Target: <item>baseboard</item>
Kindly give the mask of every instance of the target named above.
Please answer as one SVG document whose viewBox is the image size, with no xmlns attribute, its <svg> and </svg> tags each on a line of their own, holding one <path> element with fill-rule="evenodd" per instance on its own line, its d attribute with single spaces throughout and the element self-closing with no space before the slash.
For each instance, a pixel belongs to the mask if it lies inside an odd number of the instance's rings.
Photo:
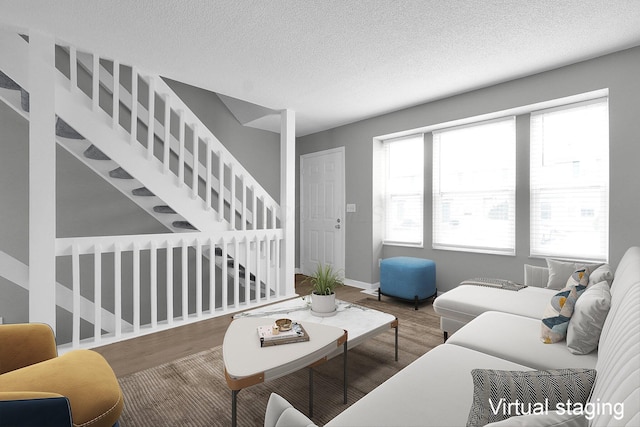
<svg viewBox="0 0 640 427">
<path fill-rule="evenodd" d="M 373 284 L 346 278 L 343 281 L 345 285 L 346 285 L 358 288 L 363 289 L 363 292 L 367 293 L 372 292 L 376 292 L 379 287 L 379 281 Z M 294 268 L 295 274 L 303 274 L 301 268 Z"/>
<path fill-rule="evenodd" d="M 375 290 L 379 287 L 379 283 L 373 284 L 372 284 L 365 282 L 345 278 L 344 281 L 345 285 L 347 285 L 365 290 L 366 291 L 370 291 Z"/>
</svg>

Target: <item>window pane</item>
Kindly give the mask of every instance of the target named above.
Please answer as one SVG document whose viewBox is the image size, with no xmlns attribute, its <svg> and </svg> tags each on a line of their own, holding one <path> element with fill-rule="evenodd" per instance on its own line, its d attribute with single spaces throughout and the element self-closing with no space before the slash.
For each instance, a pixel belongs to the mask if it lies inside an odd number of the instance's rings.
<svg viewBox="0 0 640 427">
<path fill-rule="evenodd" d="M 424 176 L 423 135 L 422 134 L 394 140 L 385 141 L 386 168 L 385 185 L 385 243 L 393 243 L 413 245 L 421 245 L 423 238 L 423 204 Z"/>
<path fill-rule="evenodd" d="M 531 194 L 531 255 L 606 261 L 608 257 L 608 106 L 606 98 L 565 107 L 533 113 L 531 117 Z"/>
<path fill-rule="evenodd" d="M 447 130 L 434 133 L 434 175 L 433 196 L 434 202 L 433 247 L 439 249 L 465 250 L 492 253 L 515 254 L 515 118 L 510 118 Z"/>
</svg>

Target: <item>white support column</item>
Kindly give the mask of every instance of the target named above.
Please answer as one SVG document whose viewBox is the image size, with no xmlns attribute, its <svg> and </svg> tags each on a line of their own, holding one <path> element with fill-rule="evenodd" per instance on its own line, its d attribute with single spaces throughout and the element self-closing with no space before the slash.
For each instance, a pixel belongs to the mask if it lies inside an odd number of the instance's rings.
<svg viewBox="0 0 640 427">
<path fill-rule="evenodd" d="M 284 289 L 286 295 L 292 295 L 295 291 L 294 269 L 295 257 L 295 142 L 295 113 L 290 110 L 282 110 L 281 115 L 280 151 L 281 155 L 280 204 L 281 226 L 283 230 L 284 236 L 282 248 L 282 256 L 280 260 L 283 269 L 281 278 L 284 286 L 279 289 Z"/>
<path fill-rule="evenodd" d="M 55 294 L 56 278 L 55 242 L 56 236 L 56 168 L 54 64 L 54 39 L 50 36 L 32 31 L 29 35 L 29 76 L 30 98 L 29 149 L 29 321 L 49 324 L 55 332 L 56 324 L 56 298 Z"/>
</svg>

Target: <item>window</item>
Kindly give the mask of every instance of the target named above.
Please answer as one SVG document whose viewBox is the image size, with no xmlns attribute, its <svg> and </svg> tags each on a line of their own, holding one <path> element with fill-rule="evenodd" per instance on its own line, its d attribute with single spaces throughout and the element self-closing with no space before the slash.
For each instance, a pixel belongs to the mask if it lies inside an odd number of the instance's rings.
<svg viewBox="0 0 640 427">
<path fill-rule="evenodd" d="M 424 140 L 423 133 L 406 137 L 384 141 L 385 153 L 385 230 L 384 243 L 414 246 L 423 246 L 423 203 L 424 181 Z"/>
<path fill-rule="evenodd" d="M 530 241 L 531 256 L 547 256 L 587 260 L 606 261 L 608 257 L 608 191 L 609 159 L 608 102 L 606 98 L 535 112 L 531 114 L 530 197 L 530 218 L 531 222 Z"/>
<path fill-rule="evenodd" d="M 511 117 L 433 132 L 433 245 L 434 249 L 442 249 L 515 255 L 515 162 L 516 158 L 515 117 Z"/>
</svg>

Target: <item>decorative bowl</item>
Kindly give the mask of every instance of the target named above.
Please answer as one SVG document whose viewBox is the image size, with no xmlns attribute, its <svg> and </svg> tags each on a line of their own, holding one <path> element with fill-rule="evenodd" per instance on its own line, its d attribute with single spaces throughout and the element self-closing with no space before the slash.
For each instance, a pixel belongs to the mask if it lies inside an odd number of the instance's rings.
<svg viewBox="0 0 640 427">
<path fill-rule="evenodd" d="M 292 322 L 290 319 L 282 318 L 283 319 L 278 319 L 274 322 L 279 328 L 280 331 L 288 331 L 290 330 L 292 326 Z"/>
</svg>

